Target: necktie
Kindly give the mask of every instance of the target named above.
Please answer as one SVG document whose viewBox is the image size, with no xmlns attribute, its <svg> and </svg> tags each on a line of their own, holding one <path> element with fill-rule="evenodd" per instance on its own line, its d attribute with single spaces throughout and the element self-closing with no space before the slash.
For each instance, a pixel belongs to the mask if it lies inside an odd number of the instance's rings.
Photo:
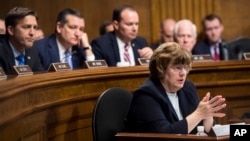
<svg viewBox="0 0 250 141">
<path fill-rule="evenodd" d="M 67 62 L 72 70 L 73 67 L 71 57 L 71 55 L 68 49 L 67 51 L 66 49 L 65 54 L 65 62 Z"/>
<path fill-rule="evenodd" d="M 214 46 L 214 60 L 217 60 L 215 61 L 219 60 L 220 60 L 220 59 L 217 49 L 218 47 L 216 43 Z"/>
<path fill-rule="evenodd" d="M 21 65 L 25 65 L 25 58 L 24 54 L 20 54 L 20 55 L 16 57 L 17 62 L 18 60 L 18 65 L 20 66 Z"/>
<path fill-rule="evenodd" d="M 131 63 L 130 60 L 130 58 L 128 50 L 128 43 L 125 43 L 124 50 L 125 48 L 124 53 L 124 61 L 127 62 Z"/>
</svg>

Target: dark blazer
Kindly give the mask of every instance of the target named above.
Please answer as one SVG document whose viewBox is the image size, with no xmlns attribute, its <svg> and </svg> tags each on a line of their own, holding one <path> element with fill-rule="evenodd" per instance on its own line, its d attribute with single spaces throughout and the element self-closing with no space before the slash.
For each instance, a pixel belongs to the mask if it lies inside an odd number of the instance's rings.
<svg viewBox="0 0 250 141">
<path fill-rule="evenodd" d="M 151 45 L 152 50 L 154 50 L 158 48 L 163 42 L 159 42 L 161 41 L 157 42 Z"/>
<path fill-rule="evenodd" d="M 201 41 L 195 45 L 192 51 L 192 54 L 195 55 L 206 54 L 210 54 L 212 58 L 213 54 L 211 54 L 210 50 L 210 46 L 211 46 L 208 40 L 207 39 L 202 41 Z M 219 47 L 220 60 L 227 60 L 228 56 L 227 58 L 227 50 L 226 52 L 225 48 L 223 48 L 221 44 L 220 42 Z M 223 41 L 224 43 L 224 40 Z"/>
<path fill-rule="evenodd" d="M 9 43 L 9 39 L 7 38 L 5 38 L 0 41 L 0 68 L 1 66 L 7 75 L 8 75 L 12 73 L 12 69 L 14 65 L 15 67 L 15 59 L 14 54 L 12 51 L 11 47 Z M 40 60 L 36 48 L 32 47 L 30 48 L 26 48 L 25 51 L 25 58 L 26 62 L 25 64 L 29 66 L 33 72 L 40 72 L 44 71 L 44 70 L 40 62 Z"/>
<path fill-rule="evenodd" d="M 56 36 L 53 34 L 49 36 L 35 42 L 34 45 L 34 46 L 38 48 L 39 54 L 40 59 L 43 67 L 44 67 L 45 70 L 49 70 L 48 69 L 52 62 L 53 63 L 61 62 L 59 55 L 59 52 L 58 47 L 56 41 Z M 77 69 L 82 67 L 85 60 L 86 60 L 85 55 L 83 48 L 77 46 L 73 46 L 72 49 L 72 59 L 73 69 Z"/>
<path fill-rule="evenodd" d="M 174 133 L 187 134 L 188 132 L 187 122 L 185 118 L 194 111 L 197 107 L 200 101 L 196 91 L 196 89 L 192 82 L 186 81 L 182 89 L 180 89 L 177 93 L 179 100 L 180 108 L 183 116 L 183 120 L 179 120 L 164 89 L 159 80 L 154 80 L 149 78 L 141 87 L 134 92 L 132 101 L 128 116 L 127 130 L 131 132 L 144 132 L 167 133 Z M 196 133 L 196 128 L 190 133 Z"/>
<path fill-rule="evenodd" d="M 120 58 L 119 49 L 115 34 L 114 32 L 109 32 L 104 35 L 100 37 L 99 37 L 91 42 L 92 50 L 95 56 L 95 59 L 98 60 L 105 60 L 109 67 L 110 66 L 116 66 L 117 62 L 120 62 Z M 139 54 L 137 50 L 145 47 L 148 46 L 148 45 L 145 39 L 140 37 L 136 37 L 135 39 L 131 41 L 131 43 L 133 50 L 135 60 L 138 60 L 136 59 L 140 58 Z"/>
</svg>

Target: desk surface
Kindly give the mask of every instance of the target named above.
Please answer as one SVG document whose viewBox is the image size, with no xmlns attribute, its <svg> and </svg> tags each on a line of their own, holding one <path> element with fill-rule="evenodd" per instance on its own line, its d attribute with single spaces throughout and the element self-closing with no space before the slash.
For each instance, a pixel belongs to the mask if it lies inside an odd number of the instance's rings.
<svg viewBox="0 0 250 141">
<path fill-rule="evenodd" d="M 229 136 L 211 137 L 213 136 L 199 136 L 188 134 L 174 134 L 156 133 L 119 133 L 115 135 L 117 140 L 118 141 L 141 141 L 139 140 L 148 141 L 190 141 L 188 140 L 193 141 L 229 141 Z"/>
</svg>

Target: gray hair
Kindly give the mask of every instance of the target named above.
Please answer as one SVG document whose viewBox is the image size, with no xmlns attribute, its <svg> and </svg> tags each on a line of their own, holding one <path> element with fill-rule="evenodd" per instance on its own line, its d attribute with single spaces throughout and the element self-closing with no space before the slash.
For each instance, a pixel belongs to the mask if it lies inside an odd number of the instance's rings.
<svg viewBox="0 0 250 141">
<path fill-rule="evenodd" d="M 181 25 L 190 25 L 192 28 L 193 33 L 193 37 L 196 38 L 197 36 L 197 28 L 195 24 L 193 24 L 193 22 L 187 19 L 184 19 L 179 21 L 175 24 L 174 31 L 174 35 L 176 39 L 178 32 L 178 31 Z"/>
</svg>

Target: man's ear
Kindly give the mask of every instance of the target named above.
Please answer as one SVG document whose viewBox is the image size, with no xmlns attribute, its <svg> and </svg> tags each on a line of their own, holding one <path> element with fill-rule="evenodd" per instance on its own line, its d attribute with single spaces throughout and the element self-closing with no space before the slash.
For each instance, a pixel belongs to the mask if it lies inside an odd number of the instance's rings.
<svg viewBox="0 0 250 141">
<path fill-rule="evenodd" d="M 118 23 L 119 25 L 118 21 L 114 20 L 113 23 L 114 29 L 117 30 L 119 29 L 119 27 Z"/>
<path fill-rule="evenodd" d="M 62 25 L 60 22 L 57 22 L 56 25 L 56 31 L 57 33 L 61 33 L 61 29 Z"/>
<path fill-rule="evenodd" d="M 8 26 L 7 29 L 8 34 L 12 36 L 14 34 L 14 30 L 13 26 Z"/>
<path fill-rule="evenodd" d="M 221 27 L 222 33 L 224 30 L 224 26 L 222 24 Z"/>
</svg>

